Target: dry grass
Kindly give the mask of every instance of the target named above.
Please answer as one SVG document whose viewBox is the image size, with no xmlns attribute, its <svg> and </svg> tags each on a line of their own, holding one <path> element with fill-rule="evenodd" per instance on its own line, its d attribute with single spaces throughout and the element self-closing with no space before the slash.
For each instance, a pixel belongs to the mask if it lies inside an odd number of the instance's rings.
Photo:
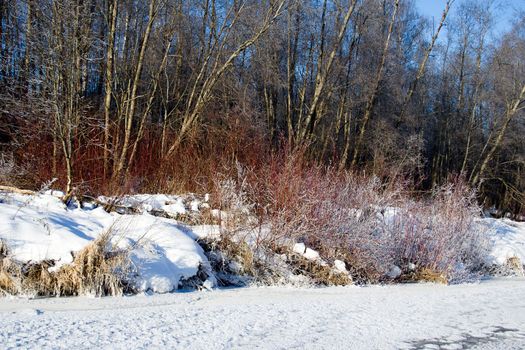
<svg viewBox="0 0 525 350">
<path fill-rule="evenodd" d="M 52 269 L 54 262 L 49 260 L 38 262 L 19 263 L 9 258 L 5 244 L 1 243 L 0 248 L 0 292 L 7 295 L 54 296 L 74 296 L 83 295 L 104 296 L 109 295 L 113 296 L 121 295 L 129 289 L 127 278 L 129 274 L 129 258 L 127 252 L 113 250 L 110 244 L 110 234 L 106 233 L 77 253 L 72 263 L 61 267 L 56 271 Z"/>
<path fill-rule="evenodd" d="M 0 296 L 12 295 L 17 294 L 18 289 L 17 286 L 12 278 L 9 273 L 3 270 L 4 271 L 0 271 Z"/>
<path fill-rule="evenodd" d="M 402 282 L 428 282 L 442 284 L 448 284 L 448 279 L 444 273 L 427 268 L 421 268 L 402 275 L 399 279 Z"/>
<path fill-rule="evenodd" d="M 336 270 L 327 264 L 320 261 L 311 261 L 283 246 L 267 249 L 263 246 L 254 244 L 250 245 L 243 240 L 232 239 L 231 234 L 223 234 L 220 239 L 201 243 L 206 252 L 219 283 L 224 286 L 253 284 L 262 285 L 284 284 L 295 283 L 292 276 L 304 276 L 307 284 L 321 286 L 348 285 L 353 283 L 350 275 Z"/>
<path fill-rule="evenodd" d="M 16 294 L 17 290 L 19 290 L 20 286 L 18 279 L 14 276 L 18 276 L 20 272 L 20 267 L 10 259 L 5 257 L 0 260 L 0 295 L 9 295 Z"/>
<path fill-rule="evenodd" d="M 507 259 L 505 266 L 507 268 L 514 274 L 518 276 L 523 277 L 525 276 L 524 267 L 524 266 L 521 261 L 518 257 L 512 257 Z"/>
<path fill-rule="evenodd" d="M 317 261 L 312 261 L 307 259 L 301 255 L 291 252 L 287 254 L 287 262 L 292 268 L 293 273 L 296 275 L 301 275 L 309 277 L 315 285 L 332 286 L 340 286 L 351 285 L 353 282 L 350 275 L 335 270 L 326 264 L 323 264 Z"/>
<path fill-rule="evenodd" d="M 525 277 L 525 266 L 519 258 L 514 256 L 506 259 L 505 263 L 500 265 L 495 264 L 484 266 L 483 270 L 481 271 L 484 275 L 500 277 L 506 277 L 510 276 L 515 277 Z"/>
<path fill-rule="evenodd" d="M 56 278 L 56 274 L 48 270 L 55 265 L 53 261 L 43 261 L 36 263 L 28 263 L 22 267 L 22 274 L 18 277 L 21 283 L 21 290 L 23 294 L 42 296 L 48 296 L 55 295 Z"/>
<path fill-rule="evenodd" d="M 233 240 L 230 235 L 224 235 L 218 239 L 200 241 L 199 243 L 203 248 L 209 260 L 218 282 L 222 286 L 240 286 L 245 285 L 252 280 L 257 273 L 256 270 L 257 265 L 255 261 L 253 252 L 246 242 Z"/>
<path fill-rule="evenodd" d="M 112 295 L 121 295 L 125 292 L 127 287 L 126 278 L 128 274 L 129 266 L 129 259 L 127 253 L 123 251 L 115 251 L 110 248 L 110 234 L 104 234 L 77 254 L 76 255 L 72 264 L 66 265 L 60 268 L 56 274 L 55 294 L 60 295 L 93 295 L 97 296 Z"/>
<path fill-rule="evenodd" d="M 6 244 L 5 244 L 3 240 L 0 240 L 0 261 L 4 258 L 8 256 L 8 248 Z"/>
<path fill-rule="evenodd" d="M 15 284 L 15 281 L 12 276 L 17 273 L 18 269 L 16 265 L 12 263 L 11 259 L 8 258 L 9 253 L 8 248 L 4 241 L 0 240 L 0 295 L 4 295 L 11 294 L 15 292 L 17 288 Z"/>
<path fill-rule="evenodd" d="M 253 275 L 255 274 L 254 268 L 255 268 L 254 256 L 253 252 L 246 242 L 242 241 L 238 242 L 233 241 L 232 239 L 226 236 L 218 242 L 217 247 L 219 250 L 228 256 L 235 261 L 239 263 L 242 270 L 238 272 L 246 274 Z"/>
</svg>

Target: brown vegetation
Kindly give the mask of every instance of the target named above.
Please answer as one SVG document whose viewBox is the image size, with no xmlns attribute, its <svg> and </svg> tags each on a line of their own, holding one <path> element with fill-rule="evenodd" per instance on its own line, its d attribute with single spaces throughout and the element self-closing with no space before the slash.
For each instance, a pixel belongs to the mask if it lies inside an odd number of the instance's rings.
<svg viewBox="0 0 525 350">
<path fill-rule="evenodd" d="M 518 214 L 524 207 L 523 119 L 524 88 L 522 59 L 525 47 L 523 14 L 517 13 L 512 27 L 497 40 L 490 41 L 496 9 L 493 1 L 448 1 L 436 29 L 417 12 L 414 2 L 403 0 L 295 1 L 151 0 L 147 1 L 81 0 L 0 0 L 0 156 L 0 183 L 38 189 L 41 183 L 56 177 L 66 193 L 120 194 L 127 192 L 212 192 L 215 175 L 233 169 L 237 161 L 247 167 L 265 167 L 286 148 L 306 148 L 305 156 L 314 163 L 374 175 L 380 178 L 408 176 L 415 190 L 428 190 L 447 182 L 451 174 L 461 174 L 478 190 L 482 204 Z M 439 35 L 446 24 L 448 36 Z"/>
<path fill-rule="evenodd" d="M 254 252 L 249 257 L 264 256 L 268 253 L 289 255 L 289 248 L 297 242 L 304 242 L 306 246 L 319 252 L 321 259 L 329 263 L 338 260 L 344 261 L 352 277 L 358 283 L 380 282 L 388 280 L 387 275 L 391 266 L 398 266 L 407 274 L 409 265 L 417 265 L 417 278 L 428 279 L 420 271 L 431 271 L 447 280 L 453 281 L 462 277 L 462 273 L 480 271 L 484 266 L 483 258 L 488 246 L 482 231 L 474 223 L 481 210 L 477 205 L 474 193 L 461 179 L 442 187 L 436 188 L 431 194 L 415 198 L 413 193 L 398 179 L 385 183 L 378 179 L 342 171 L 328 167 L 315 166 L 305 161 L 302 152 L 278 156 L 263 169 L 239 169 L 235 178 L 220 188 L 221 208 L 229 215 L 223 228 L 241 242 L 250 242 L 249 248 Z M 288 262 L 293 266 L 296 260 L 287 258 Z"/>
<path fill-rule="evenodd" d="M 109 249 L 109 242 L 110 234 L 104 234 L 75 255 L 72 263 L 64 265 L 55 270 L 50 268 L 55 266 L 55 261 L 46 261 L 21 263 L 10 258 L 5 244 L 0 241 L 0 293 L 14 295 L 45 296 L 69 296 L 86 295 L 101 296 L 110 295 L 114 296 L 121 295 L 125 292 L 131 291 L 131 286 L 127 284 L 129 277 L 129 260 L 126 252 Z"/>
</svg>

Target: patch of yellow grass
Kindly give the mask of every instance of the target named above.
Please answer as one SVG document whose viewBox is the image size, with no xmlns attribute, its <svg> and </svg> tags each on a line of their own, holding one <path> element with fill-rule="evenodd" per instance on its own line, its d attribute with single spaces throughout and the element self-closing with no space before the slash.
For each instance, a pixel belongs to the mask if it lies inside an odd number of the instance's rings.
<svg viewBox="0 0 525 350">
<path fill-rule="evenodd" d="M 13 276 L 19 272 L 19 269 L 8 257 L 9 252 L 6 244 L 0 239 L 0 295 L 11 294 L 16 291 L 16 284 Z"/>
<path fill-rule="evenodd" d="M 110 234 L 106 233 L 94 241 L 76 254 L 72 263 L 62 266 L 56 272 L 50 268 L 54 266 L 54 261 L 43 261 L 36 263 L 31 262 L 24 264 L 18 263 L 10 259 L 5 244 L 0 242 L 0 293 L 14 295 L 19 294 L 41 296 L 66 296 L 89 295 L 99 296 L 112 295 L 122 295 L 128 287 L 126 281 L 129 270 L 129 257 L 126 251 L 113 251 L 110 242 Z"/>
<path fill-rule="evenodd" d="M 255 272 L 254 269 L 254 256 L 252 251 L 246 242 L 242 241 L 238 243 L 227 236 L 223 236 L 221 240 L 217 242 L 217 249 L 222 252 L 226 254 L 229 258 L 239 263 L 242 268 L 241 272 L 253 276 Z"/>
<path fill-rule="evenodd" d="M 417 269 L 417 270 L 401 276 L 400 279 L 403 282 L 428 282 L 442 284 L 448 284 L 448 280 L 445 274 L 441 272 L 425 267 Z"/>
<path fill-rule="evenodd" d="M 71 264 L 62 266 L 56 273 L 56 282 L 55 286 L 57 295 L 94 295 L 98 296 L 109 295 L 122 295 L 126 287 L 125 279 L 129 266 L 129 260 L 128 255 L 124 252 L 115 252 L 108 248 L 110 236 L 107 234 L 102 236 L 76 254 L 74 260 Z"/>
<path fill-rule="evenodd" d="M 4 259 L 0 259 L 0 295 L 4 295 L 15 294 L 18 289 L 18 285 L 16 276 L 20 269 L 7 258 L 2 258 Z"/>
<path fill-rule="evenodd" d="M 508 258 L 506 262 L 506 266 L 514 273 L 519 276 L 525 276 L 524 269 L 524 267 L 521 261 L 518 257 L 510 257 L 512 258 Z"/>
<path fill-rule="evenodd" d="M 351 285 L 353 282 L 351 276 L 348 274 L 337 271 L 332 268 L 317 261 L 312 261 L 307 259 L 301 255 L 292 252 L 288 254 L 288 263 L 295 269 L 294 273 L 304 275 L 308 277 L 316 284 L 330 286 L 338 286 Z"/>
</svg>

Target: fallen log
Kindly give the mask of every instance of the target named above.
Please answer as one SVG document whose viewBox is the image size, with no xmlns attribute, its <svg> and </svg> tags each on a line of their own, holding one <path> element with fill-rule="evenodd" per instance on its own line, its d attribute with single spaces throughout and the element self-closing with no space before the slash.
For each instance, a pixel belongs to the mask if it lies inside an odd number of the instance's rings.
<svg viewBox="0 0 525 350">
<path fill-rule="evenodd" d="M 6 186 L 0 185 L 0 191 L 6 192 L 13 193 L 28 195 L 33 195 L 37 192 L 31 190 L 27 190 L 16 188 L 18 187 Z"/>
</svg>

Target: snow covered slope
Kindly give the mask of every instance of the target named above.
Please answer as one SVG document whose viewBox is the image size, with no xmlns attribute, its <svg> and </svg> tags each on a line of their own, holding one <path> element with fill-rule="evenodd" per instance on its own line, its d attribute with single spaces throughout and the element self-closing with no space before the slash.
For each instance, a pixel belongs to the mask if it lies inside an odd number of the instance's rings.
<svg viewBox="0 0 525 350">
<path fill-rule="evenodd" d="M 0 238 L 6 242 L 13 257 L 20 261 L 38 261 L 49 259 L 57 261 L 55 268 L 72 262 L 73 258 L 72 252 L 78 252 L 104 232 L 111 231 L 113 243 L 122 248 L 130 248 L 132 261 L 139 275 L 135 285 L 139 290 L 163 293 L 176 289 L 181 279 L 193 277 L 200 268 L 209 269 L 208 261 L 201 248 L 195 241 L 192 234 L 185 232 L 186 228 L 177 224 L 176 221 L 152 216 L 147 213 L 132 215 L 109 214 L 101 208 L 89 209 L 68 209 L 56 196 L 39 194 L 32 196 L 5 194 L 1 197 L 0 208 Z"/>
<path fill-rule="evenodd" d="M 49 259 L 57 261 L 57 267 L 73 262 L 73 253 L 79 251 L 103 233 L 111 231 L 114 243 L 120 247 L 130 249 L 133 264 L 139 274 L 136 283 L 138 290 L 164 293 L 177 289 L 180 281 L 196 275 L 199 269 L 204 269 L 211 276 L 209 263 L 202 249 L 194 240 L 218 232 L 217 226 L 182 226 L 174 220 L 156 217 L 148 214 L 148 210 L 161 210 L 175 214 L 197 211 L 204 203 L 196 199 L 184 200 L 176 196 L 154 195 L 141 195 L 124 197 L 120 204 L 132 206 L 140 209 L 138 215 L 124 215 L 106 212 L 101 208 L 67 208 L 54 193 L 31 195 L 7 194 L 0 194 L 0 239 L 6 242 L 14 258 L 23 262 Z M 492 241 L 492 249 L 488 261 L 502 266 L 508 259 L 515 256 L 525 263 L 525 223 L 518 223 L 508 220 L 480 219 L 481 224 L 489 228 L 488 233 Z M 314 261 L 317 257 L 317 253 L 299 244 L 301 251 Z M 206 285 L 211 286 L 214 282 L 212 277 Z"/>
<path fill-rule="evenodd" d="M 0 343 L 4 349 L 18 348 L 37 349 L 65 348 L 128 349 L 166 348 L 177 349 L 450 349 L 524 349 L 525 343 L 525 280 L 506 279 L 474 284 L 447 286 L 413 284 L 406 285 L 309 289 L 273 288 L 242 288 L 200 293 L 180 293 L 159 295 L 93 299 L 87 298 L 69 298 L 36 300 L 0 299 Z"/>
<path fill-rule="evenodd" d="M 519 258 L 522 263 L 525 264 L 525 222 L 518 222 L 507 219 L 490 219 L 488 218 L 481 221 L 488 229 L 488 233 L 492 242 L 492 247 L 489 261 L 495 264 L 500 265 L 505 264 L 508 259 L 514 257 Z"/>
</svg>

